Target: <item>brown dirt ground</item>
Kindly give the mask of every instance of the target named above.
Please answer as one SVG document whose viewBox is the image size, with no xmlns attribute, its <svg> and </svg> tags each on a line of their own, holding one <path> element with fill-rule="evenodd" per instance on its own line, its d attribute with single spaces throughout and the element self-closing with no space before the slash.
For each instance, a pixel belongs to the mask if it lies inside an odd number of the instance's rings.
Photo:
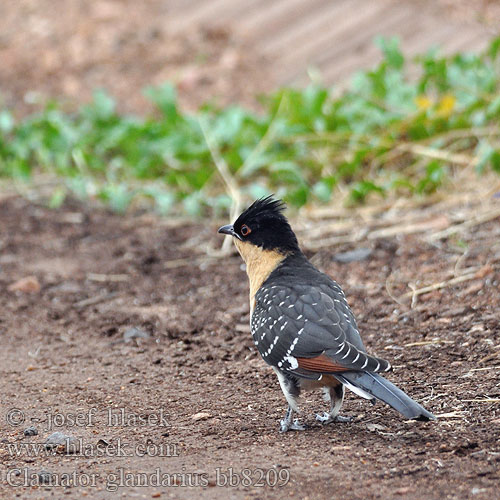
<svg viewBox="0 0 500 500">
<path fill-rule="evenodd" d="M 183 108 L 194 110 L 203 102 L 214 100 L 220 104 L 231 102 L 256 106 L 256 95 L 271 89 L 274 83 L 271 64 L 241 37 L 234 34 L 230 26 L 198 23 L 182 34 L 174 34 L 169 28 L 172 11 L 171 3 L 155 0 L 119 0 L 115 1 L 101 0 L 16 0 L 16 2 L 3 2 L 0 6 L 0 59 L 2 63 L 0 74 L 0 100 L 19 116 L 33 111 L 49 98 L 55 98 L 72 108 L 76 103 L 88 101 L 96 88 L 104 88 L 118 99 L 121 111 L 140 113 L 149 112 L 152 107 L 141 91 L 149 85 L 160 85 L 168 81 L 175 82 Z"/>
<path fill-rule="evenodd" d="M 254 350 L 248 326 L 247 282 L 238 256 L 234 253 L 223 259 L 203 259 L 205 245 L 218 246 L 217 221 L 203 224 L 161 220 L 145 215 L 121 217 L 74 203 L 55 213 L 15 196 L 0 201 L 0 371 L 2 383 L 0 409 L 0 496 L 30 498 L 111 498 L 117 495 L 128 498 L 296 498 L 393 499 L 493 498 L 498 495 L 500 455 L 499 312 L 500 218 L 472 225 L 460 235 L 431 245 L 420 235 L 399 235 L 361 243 L 373 250 L 368 260 L 343 264 L 333 260 L 335 253 L 356 248 L 347 243 L 308 254 L 319 267 L 342 283 L 369 350 L 389 359 L 396 367 L 388 377 L 441 418 L 433 423 L 409 422 L 381 403 L 373 406 L 349 392 L 342 414 L 354 416 L 354 422 L 323 427 L 314 421 L 314 412 L 326 406 L 318 394 L 308 393 L 303 404 L 303 420 L 310 428 L 302 433 L 278 434 L 278 422 L 287 407 L 274 374 Z M 95 447 L 100 439 L 133 453 L 136 446 L 151 444 L 147 456 L 108 456 L 99 456 L 85 447 L 86 456 L 15 454 L 8 446 L 17 443 L 42 443 L 53 430 L 62 430 Z M 96 487 L 15 487 L 8 484 L 7 472 L 17 468 L 33 473 L 75 474 L 77 482 L 96 480 Z M 236 474 L 250 468 L 254 482 L 261 476 L 257 469 L 290 475 L 284 487 L 217 487 L 217 471 L 226 472 L 230 466 Z M 407 283 L 415 283 L 417 288 L 469 272 L 470 268 L 479 269 L 470 280 L 419 296 L 414 308 L 394 300 L 408 290 Z M 115 493 L 107 491 L 119 472 L 131 474 L 179 474 L 172 486 L 123 486 Z M 9 291 L 8 287 L 25 276 L 35 276 L 41 286 L 40 292 Z M 130 420 L 143 413 L 151 418 L 145 426 L 131 420 L 108 425 L 107 412 L 122 409 Z M 142 329 L 150 338 L 124 343 L 123 334 L 130 326 Z M 25 421 L 18 426 L 8 425 L 6 418 L 12 408 L 22 410 Z M 198 473 L 207 475 L 208 487 L 181 487 Z M 38 436 L 24 437 L 23 430 L 30 425 L 38 427 Z M 173 457 L 157 457 L 162 444 Z M 69 420 L 73 414 L 83 415 L 78 427 Z"/>
<path fill-rule="evenodd" d="M 349 393 L 343 413 L 355 417 L 353 423 L 324 427 L 314 422 L 313 412 L 326 407 L 317 394 L 306 394 L 302 415 L 310 430 L 282 435 L 276 431 L 286 405 L 274 375 L 254 351 L 249 332 L 246 278 L 237 255 L 206 260 L 205 243 L 217 248 L 216 222 L 200 223 L 161 220 L 145 215 L 121 217 L 74 203 L 55 213 L 14 196 L 0 200 L 0 404 L 0 496 L 4 498 L 116 498 L 298 498 L 390 499 L 497 498 L 500 481 L 499 338 L 500 218 L 469 226 L 461 235 L 430 245 L 421 234 L 389 236 L 359 243 L 373 250 L 368 260 L 343 264 L 332 259 L 335 253 L 355 248 L 350 244 L 331 245 L 309 254 L 317 265 L 343 284 L 369 350 L 389 359 L 396 367 L 390 378 L 441 418 L 431 423 L 409 423 L 383 404 L 372 406 Z M 196 27 L 181 37 L 164 30 L 169 13 L 166 2 L 21 0 L 0 5 L 0 87 L 3 101 L 19 115 L 34 110 L 32 92 L 65 99 L 70 107 L 89 98 L 93 88 L 102 86 L 118 97 L 125 111 L 143 112 L 149 108 L 139 89 L 171 78 L 178 83 L 182 105 L 191 109 L 208 98 L 255 104 L 254 95 L 273 86 L 272 65 L 226 28 Z M 87 447 L 80 456 L 23 452 L 17 457 L 10 445 L 43 442 L 53 430 L 62 430 L 95 447 L 100 440 L 122 448 L 103 455 Z M 15 469 L 36 473 L 75 474 L 73 487 L 17 487 L 9 485 L 7 473 Z M 467 273 L 468 268 L 479 269 L 470 280 L 419 296 L 414 308 L 394 300 L 408 291 L 408 282 L 417 288 Z M 141 471 L 152 484 L 157 470 L 172 486 L 122 486 L 117 492 L 107 491 L 121 469 L 127 481 L 139 481 Z M 216 487 L 230 466 L 237 475 L 250 468 L 253 486 Z M 259 468 L 272 479 L 274 470 L 290 480 L 283 488 L 259 487 Z M 27 276 L 35 276 L 41 287 L 40 292 L 9 291 L 9 286 Z M 122 334 L 131 327 L 138 327 L 150 336 L 126 343 Z M 208 474 L 208 487 L 182 487 L 183 482 L 195 481 L 195 473 Z M 19 426 L 8 425 L 7 416 L 16 407 L 25 418 Z M 123 410 L 129 421 L 108 423 L 106 412 Z M 24 437 L 23 429 L 35 424 L 39 436 Z M 481 2 L 491 16 L 496 2 Z M 149 415 L 148 426 L 132 419 Z M 83 419 L 77 427 L 69 418 L 76 415 Z M 23 477 L 9 475 L 11 482 L 23 482 Z M 85 480 L 96 483 L 95 487 L 83 486 Z M 120 16 L 124 4 L 129 15 Z M 116 456 L 123 450 L 132 456 Z"/>
</svg>

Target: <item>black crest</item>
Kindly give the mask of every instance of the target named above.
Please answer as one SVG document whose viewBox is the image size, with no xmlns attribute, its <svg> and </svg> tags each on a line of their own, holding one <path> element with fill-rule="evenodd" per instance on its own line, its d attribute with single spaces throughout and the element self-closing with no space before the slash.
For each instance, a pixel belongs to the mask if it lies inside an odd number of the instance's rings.
<svg viewBox="0 0 500 500">
<path fill-rule="evenodd" d="M 299 251 L 298 243 L 296 237 L 291 228 L 286 217 L 281 213 L 285 210 L 286 206 L 281 200 L 276 200 L 271 195 L 257 200 L 238 217 L 233 226 L 236 233 L 240 236 L 243 241 L 248 241 L 266 250 L 276 250 L 286 253 Z M 248 227 L 249 233 L 244 227 Z"/>
</svg>

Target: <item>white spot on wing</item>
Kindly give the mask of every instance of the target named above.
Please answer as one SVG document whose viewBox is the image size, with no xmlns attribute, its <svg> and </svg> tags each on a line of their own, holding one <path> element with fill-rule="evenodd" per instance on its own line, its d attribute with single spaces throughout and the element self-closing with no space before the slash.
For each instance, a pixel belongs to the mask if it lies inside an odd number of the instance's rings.
<svg viewBox="0 0 500 500">
<path fill-rule="evenodd" d="M 284 358 L 285 362 L 286 360 L 290 365 L 291 369 L 295 369 L 298 368 L 298 362 L 296 358 L 292 356 L 289 355 Z"/>
</svg>

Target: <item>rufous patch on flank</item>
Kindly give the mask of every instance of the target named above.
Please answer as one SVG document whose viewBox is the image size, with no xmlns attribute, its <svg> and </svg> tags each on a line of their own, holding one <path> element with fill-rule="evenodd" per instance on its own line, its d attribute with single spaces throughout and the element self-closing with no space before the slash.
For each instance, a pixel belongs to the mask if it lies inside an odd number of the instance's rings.
<svg viewBox="0 0 500 500">
<path fill-rule="evenodd" d="M 306 358 L 296 357 L 297 361 L 300 368 L 314 372 L 322 373 L 337 372 L 342 372 L 347 370 L 346 367 L 337 364 L 327 356 L 323 354 L 313 358 Z"/>
</svg>

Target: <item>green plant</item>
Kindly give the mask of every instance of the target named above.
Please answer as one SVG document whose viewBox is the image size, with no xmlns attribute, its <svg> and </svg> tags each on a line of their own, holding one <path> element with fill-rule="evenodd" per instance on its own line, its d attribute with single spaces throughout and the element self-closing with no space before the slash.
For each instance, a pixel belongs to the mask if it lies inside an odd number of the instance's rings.
<svg viewBox="0 0 500 500">
<path fill-rule="evenodd" d="M 395 39 L 377 39 L 384 58 L 376 68 L 353 75 L 351 86 L 340 95 L 314 84 L 302 90 L 285 88 L 262 98 L 264 113 L 258 114 L 238 106 L 221 109 L 206 105 L 195 114 L 188 114 L 179 109 L 174 88 L 170 84 L 144 91 L 158 109 L 158 114 L 149 117 L 127 116 L 118 113 L 113 99 L 103 91 L 96 91 L 93 100 L 75 113 L 66 113 L 53 101 L 40 112 L 17 121 L 8 110 L 0 110 L 0 176 L 28 180 L 38 173 L 50 174 L 56 181 L 50 205 L 57 208 L 68 192 L 83 197 L 97 197 L 117 211 L 124 211 L 132 203 L 150 199 L 161 214 L 177 208 L 197 215 L 207 206 L 220 210 L 229 209 L 228 181 L 242 193 L 253 198 L 273 191 L 297 207 L 312 200 L 328 202 L 340 184 L 349 188 L 352 202 L 362 202 L 369 194 L 384 195 L 389 192 L 425 195 L 444 185 L 454 169 L 472 166 L 479 174 L 490 168 L 500 173 L 500 37 L 482 55 L 464 54 L 444 58 L 432 51 L 416 59 L 420 76 L 413 81 L 406 76 L 408 64 Z"/>
</svg>

